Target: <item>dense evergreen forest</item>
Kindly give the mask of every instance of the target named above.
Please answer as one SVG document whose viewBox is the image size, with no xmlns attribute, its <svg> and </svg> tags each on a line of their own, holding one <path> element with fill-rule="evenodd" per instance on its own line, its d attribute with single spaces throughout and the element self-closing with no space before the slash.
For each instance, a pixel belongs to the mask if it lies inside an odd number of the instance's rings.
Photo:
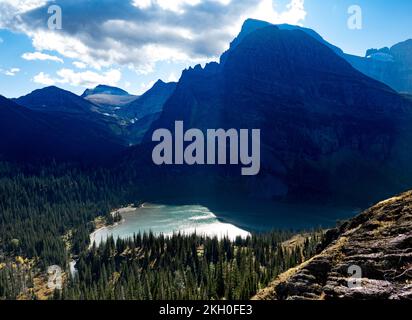
<svg viewBox="0 0 412 320">
<path fill-rule="evenodd" d="M 0 169 L 0 250 L 30 258 L 39 257 L 43 266 L 55 264 L 66 265 L 67 257 L 65 253 L 65 245 L 62 236 L 70 230 L 74 231 L 74 246 L 79 247 L 78 241 L 82 241 L 81 236 L 85 234 L 77 231 L 93 228 L 90 223 L 97 216 L 107 215 L 112 209 L 126 203 L 130 195 L 128 186 L 117 183 L 115 178 L 103 169 L 88 170 L 74 167 L 57 165 L 46 168 L 40 167 L 22 167 L 2 163 Z"/>
<path fill-rule="evenodd" d="M 293 236 L 288 232 L 274 232 L 267 234 L 255 235 L 246 239 L 238 238 L 233 242 L 228 239 L 221 240 L 194 235 L 190 236 L 178 235 L 167 238 L 162 236 L 156 237 L 150 234 L 138 235 L 126 241 L 109 239 L 106 243 L 82 254 L 78 264 L 78 272 L 74 280 L 62 292 L 62 299 L 131 299 L 144 300 L 148 299 L 163 300 L 215 300 L 219 299 L 238 300 L 250 299 L 261 288 L 266 287 L 274 277 L 313 255 L 315 246 L 319 240 L 316 235 L 307 238 L 303 244 L 293 247 L 286 247 L 281 244 Z"/>
<path fill-rule="evenodd" d="M 0 162 L 0 299 L 33 299 L 40 298 L 30 289 L 37 285 L 38 274 L 44 274 L 49 265 L 61 265 L 65 273 L 63 289 L 55 292 L 47 299 L 248 299 L 277 275 L 312 255 L 319 240 L 319 233 L 315 233 L 300 244 L 292 247 L 287 247 L 282 244 L 293 236 L 293 232 L 277 232 L 255 235 L 246 239 L 239 238 L 235 241 L 213 239 L 195 235 L 176 235 L 168 238 L 151 234 L 137 235 L 128 240 L 110 239 L 98 247 L 91 245 L 89 235 L 95 227 L 93 222 L 97 216 L 105 216 L 108 223 L 113 222 L 111 211 L 126 204 L 140 201 L 137 197 L 139 193 L 133 183 L 120 179 L 104 169 L 90 169 L 67 165 L 37 166 L 19 166 Z M 69 272 L 68 263 L 73 256 L 77 259 L 77 271 L 73 277 Z"/>
</svg>

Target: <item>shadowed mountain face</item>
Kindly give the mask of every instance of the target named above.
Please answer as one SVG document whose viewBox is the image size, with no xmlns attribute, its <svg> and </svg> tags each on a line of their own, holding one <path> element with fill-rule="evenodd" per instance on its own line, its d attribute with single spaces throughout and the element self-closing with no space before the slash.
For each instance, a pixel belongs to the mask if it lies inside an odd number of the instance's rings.
<svg viewBox="0 0 412 320">
<path fill-rule="evenodd" d="M 140 143 L 143 137 L 152 124 L 154 120 L 158 119 L 160 113 L 166 100 L 167 100 L 175 89 L 176 83 L 165 83 L 159 80 L 154 86 L 141 97 L 129 95 L 126 91 L 118 88 L 103 86 L 99 86 L 94 89 L 85 91 L 84 98 L 69 92 L 53 86 L 34 91 L 26 96 L 13 100 L 18 104 L 36 112 L 55 117 L 70 120 L 73 128 L 79 127 L 84 128 L 88 127 L 92 130 L 98 132 L 98 136 L 105 137 L 109 140 L 115 139 L 116 143 L 120 143 L 124 145 L 134 145 Z"/>
<path fill-rule="evenodd" d="M 88 127 L 99 136 L 108 138 L 108 140 L 115 139 L 126 145 L 127 138 L 121 125 L 116 119 L 101 112 L 100 107 L 85 99 L 70 92 L 56 87 L 52 86 L 37 90 L 29 94 L 14 100 L 18 104 L 31 110 L 59 118 L 69 120 L 73 123 L 70 125 L 74 128 Z"/>
<path fill-rule="evenodd" d="M 271 23 L 264 21 L 253 19 L 247 19 L 244 23 L 242 27 L 241 31 L 238 36 L 234 39 L 230 45 L 230 49 L 229 51 L 234 49 L 237 45 L 241 43 L 245 37 L 254 32 L 258 30 L 269 26 L 273 26 Z M 318 33 L 311 29 L 293 25 L 285 24 L 280 24 L 275 26 L 281 30 L 300 30 L 327 46 L 337 54 L 343 56 L 344 56 L 343 51 L 339 48 L 331 44 L 322 38 Z M 224 63 L 226 59 L 227 53 L 224 53 L 221 58 L 221 62 Z"/>
<path fill-rule="evenodd" d="M 146 141 L 150 141 L 152 132 L 158 128 L 168 128 L 173 131 L 175 121 L 183 120 L 186 128 L 213 129 L 218 128 L 261 129 L 262 157 L 262 172 L 255 178 L 239 177 L 239 170 L 222 166 L 210 168 L 191 167 L 153 168 L 151 174 L 161 172 L 163 189 L 167 189 L 168 178 L 173 191 L 179 190 L 176 186 L 181 182 L 182 189 L 198 189 L 202 192 L 213 188 L 217 185 L 228 193 L 244 192 L 253 197 L 263 197 L 269 199 L 321 199 L 325 201 L 344 201 L 348 203 L 362 203 L 411 186 L 410 154 L 405 148 L 412 142 L 411 125 L 411 104 L 387 86 L 369 78 L 356 70 L 329 47 L 300 30 L 281 30 L 274 26 L 268 26 L 251 32 L 225 54 L 221 64 L 211 63 L 203 69 L 199 66 L 184 72 L 172 96 L 166 103 L 160 119 L 156 121 L 146 136 Z M 205 179 L 196 179 L 196 185 L 206 185 L 193 187 L 193 182 L 188 182 L 194 173 Z M 139 155 L 149 156 L 149 149 L 138 151 Z"/>
<path fill-rule="evenodd" d="M 164 104 L 172 94 L 176 87 L 176 83 L 166 83 L 160 80 L 154 84 L 154 86 L 145 93 L 137 100 L 131 103 L 127 106 L 118 112 L 123 118 L 135 119 L 136 121 L 149 115 L 160 113 L 163 109 Z"/>
<path fill-rule="evenodd" d="M 120 142 L 106 126 L 98 121 L 88 119 L 88 103 L 71 103 L 65 100 L 65 93 L 61 90 L 51 89 L 54 93 L 59 92 L 57 96 L 50 95 L 50 88 L 43 92 L 38 90 L 33 97 L 26 97 L 17 101 L 26 103 L 34 109 L 39 109 L 43 111 L 37 111 L 18 105 L 12 101 L 2 97 L 0 99 L 0 134 L 2 138 L 0 144 L 0 159 L 25 161 L 36 160 L 49 160 L 54 159 L 68 161 L 90 161 L 99 162 L 123 150 Z M 57 112 L 49 111 L 53 99 L 61 103 L 55 104 Z M 68 94 L 69 97 L 76 96 Z"/>
<path fill-rule="evenodd" d="M 300 30 L 327 46 L 338 55 L 345 59 L 355 68 L 359 71 L 372 78 L 386 84 L 398 92 L 412 94 L 412 39 L 396 44 L 392 48 L 372 49 L 368 50 L 365 57 L 362 57 L 346 54 L 339 48 L 329 43 L 318 34 L 314 30 L 292 25 L 283 24 L 276 26 L 282 30 Z M 232 49 L 236 47 L 246 36 L 252 32 L 271 25 L 270 23 L 258 20 L 250 19 L 245 22 L 239 35 L 231 44 Z M 224 54 L 222 58 L 223 63 L 227 55 Z"/>
<path fill-rule="evenodd" d="M 140 97 L 117 111 L 116 115 L 122 119 L 126 119 L 130 123 L 126 129 L 131 144 L 137 144 L 141 143 L 144 136 L 155 120 L 158 119 L 163 109 L 165 102 L 170 98 L 176 87 L 176 83 L 166 83 L 160 80 L 155 83 L 153 87 Z"/>
<path fill-rule="evenodd" d="M 32 110 L 48 113 L 61 113 L 77 115 L 87 115 L 93 112 L 94 105 L 80 97 L 68 91 L 52 86 L 37 90 L 27 95 L 14 100 L 18 104 Z"/>
</svg>

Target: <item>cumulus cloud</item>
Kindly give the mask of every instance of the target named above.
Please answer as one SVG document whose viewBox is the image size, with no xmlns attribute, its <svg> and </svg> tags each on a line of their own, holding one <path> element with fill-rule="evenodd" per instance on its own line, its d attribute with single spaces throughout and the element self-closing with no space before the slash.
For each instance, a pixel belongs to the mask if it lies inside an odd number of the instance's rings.
<svg viewBox="0 0 412 320">
<path fill-rule="evenodd" d="M 36 75 L 33 79 L 34 82 L 40 84 L 48 86 L 54 85 L 56 83 L 54 79 L 52 79 L 49 75 L 44 73 L 45 72 L 40 72 L 40 73 Z"/>
<path fill-rule="evenodd" d="M 40 84 L 45 85 L 66 84 L 78 87 L 78 86 L 87 88 L 91 87 L 95 87 L 100 84 L 104 84 L 114 86 L 118 84 L 121 79 L 122 75 L 120 71 L 116 69 L 112 69 L 102 73 L 93 72 L 91 71 L 77 72 L 70 69 L 64 68 L 57 71 L 57 76 L 53 77 L 48 74 L 41 72 L 34 77 L 33 81 Z"/>
<path fill-rule="evenodd" d="M 23 59 L 30 61 L 38 60 L 43 61 L 48 61 L 46 60 L 62 63 L 64 63 L 64 61 L 60 58 L 56 56 L 51 55 L 42 53 L 40 52 L 34 52 L 32 53 L 24 53 L 22 56 Z"/>
<path fill-rule="evenodd" d="M 222 53 L 239 30 L 243 21 L 248 18 L 258 18 L 274 23 L 282 23 L 301 24 L 305 17 L 304 0 L 290 0 L 286 6 L 280 6 L 277 0 L 133 0 L 126 1 L 110 0 L 91 0 L 87 1 L 69 0 L 56 0 L 52 2 L 37 0 L 32 1 L 26 0 L 13 1 L 9 0 L 0 0 L 0 10 L 5 17 L 0 18 L 0 26 L 26 33 L 32 40 L 34 48 L 38 51 L 55 51 L 60 55 L 77 61 L 97 70 L 119 66 L 126 66 L 146 75 L 153 71 L 158 61 L 176 61 L 200 63 L 216 58 Z M 48 30 L 47 25 L 47 6 L 52 3 L 61 6 L 63 17 L 63 30 Z"/>
<path fill-rule="evenodd" d="M 0 69 L 0 73 L 4 74 L 2 75 L 10 76 L 14 76 L 21 71 L 19 68 L 11 68 L 6 70 Z"/>
<path fill-rule="evenodd" d="M 76 68 L 81 69 L 86 69 L 87 67 L 88 66 L 84 63 L 79 61 L 75 61 L 72 63 Z"/>
<path fill-rule="evenodd" d="M 171 73 L 166 80 L 166 82 L 178 82 L 179 78 L 178 77 L 175 73 Z"/>
</svg>

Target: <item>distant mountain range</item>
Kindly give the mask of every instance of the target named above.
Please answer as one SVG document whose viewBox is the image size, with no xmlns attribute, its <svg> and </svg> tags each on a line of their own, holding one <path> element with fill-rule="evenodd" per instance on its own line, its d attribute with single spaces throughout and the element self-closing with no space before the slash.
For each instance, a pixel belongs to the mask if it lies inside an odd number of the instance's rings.
<svg viewBox="0 0 412 320">
<path fill-rule="evenodd" d="M 19 159 L 29 161 L 34 159 L 89 160 L 95 158 L 104 160 L 119 152 L 128 146 L 140 143 L 142 138 L 154 120 L 158 118 L 164 103 L 171 94 L 175 87 L 175 83 L 167 84 L 160 81 L 141 97 L 131 95 L 119 88 L 100 85 L 93 89 L 87 89 L 81 97 L 70 92 L 53 86 L 40 89 L 18 99 L 8 100 L 4 98 L 0 101 L 3 108 L 3 116 L 0 120 L 3 130 L 9 129 L 3 134 L 3 142 L 0 146 L 0 158 L 11 160 Z M 17 111 L 21 118 L 15 116 Z"/>
<path fill-rule="evenodd" d="M 0 142 L 0 160 L 14 160 L 28 162 L 35 160 L 46 160 L 75 161 L 100 163 L 124 149 L 119 139 L 110 132 L 105 125 L 78 116 L 77 109 L 75 115 L 69 114 L 37 111 L 21 106 L 10 100 L 0 96 L 0 134 L 2 138 Z M 35 103 L 33 108 L 39 107 Z"/>
<path fill-rule="evenodd" d="M 397 44 L 390 48 L 374 49 L 368 50 L 364 58 L 348 55 L 346 58 L 353 66 L 367 75 L 388 85 L 399 92 L 412 94 L 412 39 Z"/>
<path fill-rule="evenodd" d="M 70 92 L 54 86 L 50 86 L 42 89 L 36 90 L 27 95 L 13 100 L 18 104 L 32 110 L 47 113 L 59 113 L 75 115 L 91 115 L 95 106 L 82 98 Z"/>
<path fill-rule="evenodd" d="M 223 54 L 219 63 L 212 63 L 185 70 L 177 84 L 159 81 L 147 92 L 140 97 L 134 96 L 121 89 L 102 85 L 85 91 L 81 97 L 55 87 L 44 88 L 13 101 L 3 98 L 0 102 L 2 113 L 0 121 L 4 138 L 0 147 L 2 157 L 30 159 L 30 154 L 61 158 L 95 154 L 112 154 L 130 145 L 140 145 L 129 149 L 121 156 L 120 173 L 139 168 L 137 179 L 144 181 L 148 193 L 158 194 L 160 190 L 172 197 L 197 194 L 206 197 L 212 193 L 218 197 L 241 194 L 268 199 L 308 200 L 304 198 L 358 203 L 384 197 L 388 194 L 412 187 L 412 153 L 408 151 L 412 141 L 412 99 L 395 91 L 410 92 L 408 88 L 411 61 L 408 41 L 388 49 L 370 50 L 365 58 L 350 56 L 326 41 L 313 30 L 289 25 L 276 26 L 258 20 L 247 20 L 228 51 Z M 173 131 L 176 120 L 183 120 L 187 128 L 262 129 L 262 169 L 259 176 L 247 179 L 240 177 L 238 168 L 222 166 L 214 167 L 155 167 L 151 159 L 151 134 L 158 128 L 168 128 Z"/>
</svg>

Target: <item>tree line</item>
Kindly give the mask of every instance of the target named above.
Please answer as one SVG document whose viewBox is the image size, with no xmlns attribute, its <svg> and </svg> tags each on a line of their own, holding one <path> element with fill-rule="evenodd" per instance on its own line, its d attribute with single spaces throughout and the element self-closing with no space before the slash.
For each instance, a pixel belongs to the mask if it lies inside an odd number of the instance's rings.
<svg viewBox="0 0 412 320">
<path fill-rule="evenodd" d="M 133 180 L 117 175 L 103 168 L 92 168 L 60 164 L 36 165 L 20 165 L 0 162 L 0 299 L 14 299 L 33 285 L 34 273 L 45 273 L 48 266 L 59 265 L 68 273 L 68 260 L 74 256 L 78 258 L 76 276 L 66 280 L 62 291 L 56 292 L 53 298 L 60 299 L 248 299 L 277 275 L 312 255 L 319 239 L 316 234 L 303 244 L 290 250 L 281 244 L 292 236 L 293 232 L 276 232 L 254 235 L 246 239 L 231 240 L 177 234 L 172 237 L 156 236 L 152 234 L 139 234 L 130 239 L 124 240 L 111 238 L 104 243 L 90 247 L 90 234 L 95 228 L 93 222 L 96 217 L 105 216 L 108 223 L 115 223 L 120 217 L 109 214 L 113 209 L 138 201 L 139 190 Z M 18 257 L 31 260 L 33 267 L 15 264 Z"/>
</svg>

